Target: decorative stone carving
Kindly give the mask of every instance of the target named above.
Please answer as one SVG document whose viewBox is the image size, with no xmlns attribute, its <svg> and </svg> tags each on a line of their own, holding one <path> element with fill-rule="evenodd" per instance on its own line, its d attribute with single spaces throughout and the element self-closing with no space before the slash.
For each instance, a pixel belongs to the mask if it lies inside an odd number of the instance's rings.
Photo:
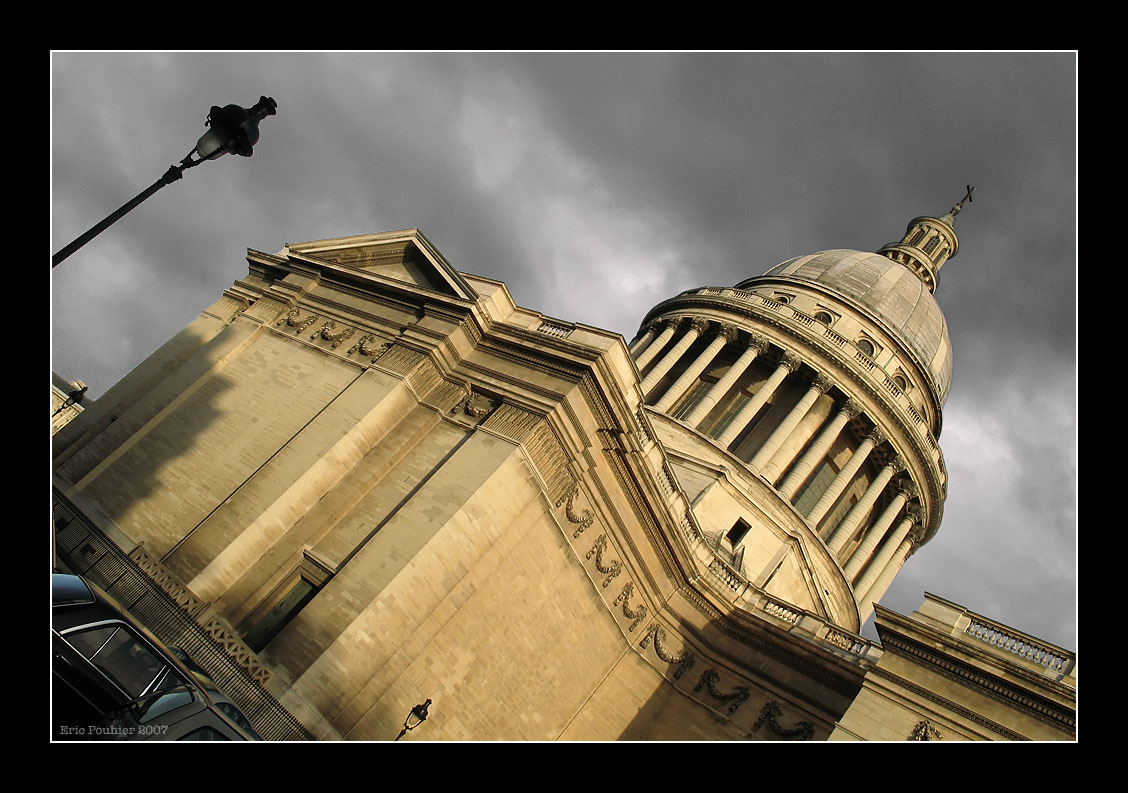
<svg viewBox="0 0 1128 793">
<path fill-rule="evenodd" d="M 616 560 L 606 567 L 603 563 L 603 554 L 606 549 L 608 544 L 606 534 L 601 534 L 597 539 L 594 546 L 587 553 L 585 558 L 591 559 L 594 554 L 595 558 L 595 565 L 597 570 L 601 573 L 607 575 L 602 584 L 602 588 L 606 588 L 612 580 L 620 574 L 622 570 L 622 563 Z"/>
<path fill-rule="evenodd" d="M 724 338 L 727 343 L 731 343 L 737 340 L 739 333 L 739 328 L 736 326 L 729 323 L 722 323 L 717 335 Z"/>
<path fill-rule="evenodd" d="M 591 525 L 594 519 L 592 512 L 585 508 L 582 513 L 578 515 L 574 512 L 573 503 L 575 498 L 579 492 L 578 485 L 573 483 L 572 487 L 567 494 L 557 501 L 555 506 L 559 507 L 561 504 L 566 502 L 565 513 L 568 521 L 579 526 L 573 534 L 573 538 L 577 538 L 581 534 Z"/>
<path fill-rule="evenodd" d="M 355 334 L 355 328 L 346 328 L 336 333 L 332 332 L 336 325 L 336 321 L 330 320 L 322 325 L 319 331 L 309 337 L 314 340 L 319 334 L 323 340 L 332 342 L 331 346 L 334 348 L 338 347 L 342 342 Z"/>
<path fill-rule="evenodd" d="M 749 332 L 750 339 L 748 344 L 748 348 L 755 349 L 758 356 L 769 348 L 769 343 L 766 338 L 754 332 Z"/>
<path fill-rule="evenodd" d="M 463 413 L 474 418 L 480 418 L 488 415 L 496 408 L 499 403 L 494 401 L 483 395 L 470 391 L 466 395 L 451 411 L 453 413 L 461 409 Z"/>
<path fill-rule="evenodd" d="M 765 705 L 752 729 L 758 729 L 767 723 L 776 735 L 783 738 L 797 738 L 801 740 L 810 740 L 814 735 L 814 726 L 806 721 L 799 721 L 795 727 L 789 728 L 783 728 L 778 721 L 778 717 L 782 715 L 782 711 L 779 705 L 773 701 L 769 701 Z"/>
<path fill-rule="evenodd" d="M 633 582 L 628 582 L 622 591 L 616 598 L 612 605 L 618 606 L 622 603 L 622 610 L 625 617 L 632 620 L 629 630 L 633 631 L 646 615 L 647 611 L 645 604 L 640 604 L 637 610 L 631 610 L 629 604 L 629 599 L 633 592 Z"/>
<path fill-rule="evenodd" d="M 685 647 L 680 655 L 675 655 L 666 650 L 663 644 L 665 640 L 665 632 L 655 623 L 650 628 L 639 644 L 639 648 L 646 649 L 653 639 L 655 652 L 659 658 L 668 664 L 677 665 L 673 673 L 674 678 L 678 679 L 696 663 L 696 657 L 689 648 Z"/>
<path fill-rule="evenodd" d="M 908 534 L 907 538 L 912 546 L 909 552 L 910 556 L 918 550 L 923 543 L 926 531 L 924 526 L 918 523 L 914 525 Z"/>
<path fill-rule="evenodd" d="M 841 409 L 846 415 L 848 420 L 854 420 L 862 413 L 864 409 L 862 405 L 852 397 L 848 397 L 842 402 Z"/>
<path fill-rule="evenodd" d="M 280 326 L 284 323 L 295 328 L 297 333 L 299 333 L 312 324 L 319 318 L 316 314 L 311 314 L 303 320 L 299 320 L 300 310 L 296 308 L 290 311 L 284 319 L 278 321 L 275 325 Z"/>
<path fill-rule="evenodd" d="M 747 686 L 736 685 L 730 693 L 723 693 L 717 689 L 716 684 L 720 677 L 718 672 L 714 669 L 707 669 L 693 690 L 698 693 L 704 688 L 717 700 L 730 703 L 728 709 L 729 715 L 734 714 L 741 704 L 749 698 L 751 693 Z"/>
<path fill-rule="evenodd" d="M 350 355 L 359 350 L 362 355 L 368 357 L 375 357 L 387 350 L 390 344 L 386 342 L 377 344 L 372 343 L 378 341 L 378 337 L 372 334 L 366 334 L 346 352 Z"/>
<path fill-rule="evenodd" d="M 272 677 L 271 671 L 262 664 L 255 653 L 243 643 L 239 637 L 229 632 L 226 626 L 217 618 L 211 618 L 203 627 L 204 631 L 244 668 L 251 678 L 265 687 Z"/>
<path fill-rule="evenodd" d="M 914 728 L 907 740 L 914 741 L 936 741 L 942 739 L 941 733 L 928 721 L 926 720 L 918 723 Z"/>
<path fill-rule="evenodd" d="M 919 494 L 919 489 L 915 482 L 905 476 L 896 482 L 893 489 L 894 495 L 902 495 L 906 501 L 910 501 Z"/>
<path fill-rule="evenodd" d="M 816 373 L 811 383 L 811 387 L 818 390 L 819 394 L 824 394 L 835 384 L 833 380 L 823 373 Z"/>
<path fill-rule="evenodd" d="M 785 352 L 780 361 L 780 365 L 786 368 L 792 373 L 797 372 L 803 361 L 797 354 L 790 352 Z"/>
</svg>

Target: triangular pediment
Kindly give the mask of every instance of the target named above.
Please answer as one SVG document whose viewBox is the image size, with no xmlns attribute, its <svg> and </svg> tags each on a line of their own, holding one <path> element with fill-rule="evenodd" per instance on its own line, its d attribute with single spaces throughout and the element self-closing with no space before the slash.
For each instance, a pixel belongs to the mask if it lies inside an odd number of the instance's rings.
<svg viewBox="0 0 1128 793">
<path fill-rule="evenodd" d="M 476 292 L 461 274 L 457 272 L 417 228 L 402 231 L 388 232 L 293 244 L 288 245 L 286 250 L 290 254 L 357 269 L 378 277 L 430 290 L 470 301 L 477 299 Z"/>
</svg>

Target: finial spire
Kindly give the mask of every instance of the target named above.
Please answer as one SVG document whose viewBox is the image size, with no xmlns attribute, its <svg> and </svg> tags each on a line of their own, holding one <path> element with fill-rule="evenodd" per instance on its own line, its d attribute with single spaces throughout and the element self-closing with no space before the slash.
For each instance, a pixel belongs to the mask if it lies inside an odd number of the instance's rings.
<svg viewBox="0 0 1128 793">
<path fill-rule="evenodd" d="M 965 202 L 972 202 L 972 193 L 976 187 L 967 184 L 967 191 L 965 195 L 952 209 L 949 215 L 954 218 L 962 209 Z"/>
</svg>

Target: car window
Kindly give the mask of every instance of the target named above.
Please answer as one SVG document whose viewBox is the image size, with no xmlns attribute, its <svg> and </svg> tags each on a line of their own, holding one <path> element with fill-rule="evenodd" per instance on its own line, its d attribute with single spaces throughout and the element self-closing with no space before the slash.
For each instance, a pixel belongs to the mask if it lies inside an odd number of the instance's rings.
<svg viewBox="0 0 1128 793">
<path fill-rule="evenodd" d="M 156 695 L 144 701 L 138 708 L 137 719 L 138 723 L 143 724 L 175 709 L 189 705 L 196 700 L 189 688 L 180 688 L 162 694 Z"/>
<path fill-rule="evenodd" d="M 178 739 L 185 741 L 225 741 L 230 739 L 210 727 L 202 727 L 187 734 Z"/>
<path fill-rule="evenodd" d="M 64 638 L 131 697 L 137 697 L 145 692 L 165 667 L 165 663 L 124 625 L 112 623 L 83 631 L 68 633 Z"/>
<path fill-rule="evenodd" d="M 215 708 L 219 710 L 238 725 L 241 728 L 253 736 L 259 737 L 253 727 L 243 713 L 233 703 L 225 702 L 215 703 Z"/>
</svg>

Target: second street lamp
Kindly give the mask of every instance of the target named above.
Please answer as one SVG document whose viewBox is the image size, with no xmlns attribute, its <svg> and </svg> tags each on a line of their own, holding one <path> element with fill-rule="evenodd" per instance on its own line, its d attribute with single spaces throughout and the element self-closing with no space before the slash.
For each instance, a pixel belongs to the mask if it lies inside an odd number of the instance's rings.
<svg viewBox="0 0 1128 793">
<path fill-rule="evenodd" d="M 253 154 L 253 147 L 259 138 L 259 124 L 266 116 L 276 114 L 277 103 L 270 97 L 262 96 L 257 104 L 250 108 L 243 108 L 233 104 L 224 107 L 212 106 L 205 125 L 211 128 L 201 136 L 196 145 L 178 165 L 174 165 L 155 183 L 53 256 L 52 269 L 92 239 L 164 186 L 182 178 L 182 171 L 207 161 L 217 159 L 228 153 L 249 157 Z"/>
</svg>

